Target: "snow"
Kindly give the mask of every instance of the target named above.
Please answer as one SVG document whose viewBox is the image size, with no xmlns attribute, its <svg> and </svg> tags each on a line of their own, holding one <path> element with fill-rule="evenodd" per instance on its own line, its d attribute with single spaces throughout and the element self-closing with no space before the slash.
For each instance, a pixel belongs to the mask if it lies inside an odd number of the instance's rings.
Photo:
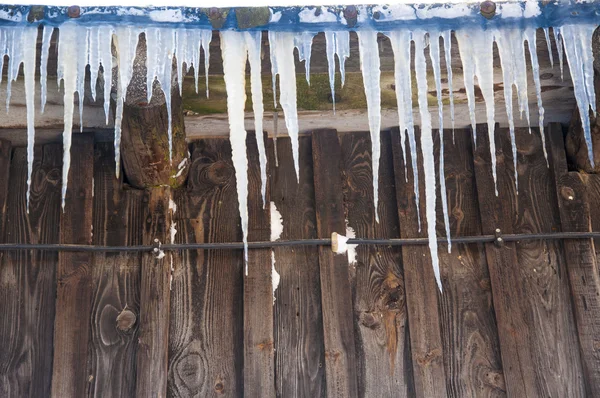
<svg viewBox="0 0 600 398">
<path fill-rule="evenodd" d="M 273 250 L 271 252 L 272 271 L 271 276 L 272 281 L 272 285 L 273 305 L 275 302 L 275 293 L 279 285 L 280 281 L 280 274 L 276 271 L 275 266 L 276 261 L 275 258 L 275 254 Z"/>
<path fill-rule="evenodd" d="M 275 203 L 271 201 L 270 204 L 270 241 L 274 241 L 279 240 L 283 232 L 283 220 L 281 215 L 277 208 Z"/>
</svg>

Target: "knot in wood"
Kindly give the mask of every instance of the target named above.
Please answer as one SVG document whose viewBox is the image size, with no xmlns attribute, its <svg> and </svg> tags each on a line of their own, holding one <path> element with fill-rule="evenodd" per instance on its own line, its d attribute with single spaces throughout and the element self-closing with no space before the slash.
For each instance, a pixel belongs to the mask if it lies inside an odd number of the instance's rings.
<svg viewBox="0 0 600 398">
<path fill-rule="evenodd" d="M 213 163 L 207 168 L 206 173 L 206 177 L 209 182 L 217 186 L 222 186 L 226 184 L 230 180 L 233 175 L 233 171 L 230 165 L 223 161 L 218 161 Z"/>
<path fill-rule="evenodd" d="M 370 329 L 377 329 L 380 325 L 380 321 L 371 313 L 366 312 L 362 314 L 361 320 L 361 324 L 366 327 Z"/>
<path fill-rule="evenodd" d="M 220 381 L 216 383 L 214 387 L 216 393 L 223 394 L 224 392 L 224 384 Z"/>
<path fill-rule="evenodd" d="M 560 190 L 561 197 L 565 200 L 569 200 L 570 201 L 574 200 L 575 196 L 575 192 L 574 191 L 571 187 L 565 186 L 564 188 L 563 186 Z"/>
<path fill-rule="evenodd" d="M 120 312 L 116 319 L 116 325 L 118 329 L 122 332 L 127 332 L 131 330 L 135 324 L 137 319 L 136 315 L 132 311 L 125 309 Z"/>
</svg>

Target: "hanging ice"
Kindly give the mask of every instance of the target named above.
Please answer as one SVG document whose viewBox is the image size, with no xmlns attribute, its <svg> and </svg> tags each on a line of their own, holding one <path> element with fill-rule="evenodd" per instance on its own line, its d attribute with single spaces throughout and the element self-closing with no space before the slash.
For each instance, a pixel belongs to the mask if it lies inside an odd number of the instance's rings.
<svg viewBox="0 0 600 398">
<path fill-rule="evenodd" d="M 553 32 L 557 49 L 559 60 L 561 75 L 561 80 L 564 80 L 563 69 L 563 47 L 562 38 L 559 33 L 560 33 L 559 28 L 554 27 Z"/>
<path fill-rule="evenodd" d="M 486 31 L 480 28 L 459 29 L 454 33 L 458 41 L 460 53 L 462 61 L 465 86 L 468 102 L 474 142 L 476 142 L 475 100 L 474 89 L 474 77 L 476 76 L 485 101 L 492 170 L 496 196 L 498 194 L 497 187 L 495 136 L 494 132 L 495 128 L 495 115 L 493 81 L 493 35 L 491 31 Z"/>
<path fill-rule="evenodd" d="M 349 56 L 349 31 L 325 31 L 326 45 L 326 52 L 328 64 L 328 70 L 333 106 L 333 111 L 335 115 L 335 55 L 337 55 L 340 69 L 342 87 L 344 86 L 345 80 L 345 61 Z"/>
<path fill-rule="evenodd" d="M 245 88 L 245 75 L 247 56 L 247 49 L 244 33 L 232 31 L 221 31 L 221 49 L 223 60 L 224 77 L 227 93 L 227 105 L 230 130 L 230 140 L 232 148 L 232 157 L 235 170 L 236 183 L 244 246 L 245 270 L 247 276 L 247 269 L 248 253 L 247 242 L 248 220 L 247 206 L 248 186 L 248 165 L 246 153 L 246 132 L 244 126 L 244 114 L 246 97 Z"/>
<path fill-rule="evenodd" d="M 374 203 L 375 220 L 379 223 L 378 208 L 379 163 L 381 147 L 380 141 L 381 111 L 380 63 L 377 40 L 377 32 L 371 30 L 357 31 L 358 37 L 361 69 L 366 99 L 372 150 L 373 197 Z"/>
<path fill-rule="evenodd" d="M 442 287 L 439 265 L 436 229 L 436 183 L 433 139 L 432 134 L 431 118 L 428 108 L 428 94 L 426 70 L 426 66 L 424 54 L 425 42 L 425 32 L 420 31 L 416 31 L 412 34 L 415 45 L 415 67 L 418 91 L 419 110 L 421 121 L 421 148 L 425 178 L 426 214 L 428 238 L 432 264 L 436 281 L 441 293 Z"/>
<path fill-rule="evenodd" d="M 40 65 L 40 74 L 41 96 L 41 111 L 43 114 L 45 107 L 47 95 L 47 69 L 49 50 L 52 35 L 54 28 L 50 26 L 46 25 L 43 28 L 42 39 L 42 43 Z M 0 67 L 1 72 L 2 67 Z"/>
<path fill-rule="evenodd" d="M 575 96 L 579 111 L 588 151 L 588 155 L 592 168 L 595 164 L 590 126 L 589 112 L 590 108 L 596 115 L 596 104 L 594 88 L 594 76 L 592 46 L 592 37 L 596 27 L 595 25 L 581 24 L 575 25 L 565 25 L 561 27 L 559 32 L 562 37 L 572 79 Z"/>
<path fill-rule="evenodd" d="M 448 252 L 451 253 L 451 244 L 450 225 L 448 212 L 447 195 L 445 179 L 444 160 L 444 133 L 443 128 L 444 124 L 443 119 L 443 112 L 442 91 L 440 65 L 440 57 L 439 38 L 442 36 L 438 33 L 434 33 L 430 32 L 429 37 L 429 44 L 430 57 L 432 64 L 436 89 L 438 107 L 439 127 L 440 153 L 439 151 L 439 175 L 443 215 L 446 235 L 447 239 Z"/>
<path fill-rule="evenodd" d="M 549 32 L 549 28 L 545 27 L 546 28 L 543 28 L 544 33 L 548 51 L 549 55 L 549 59 L 551 64 L 552 69 L 554 66 L 554 61 Z"/>
<path fill-rule="evenodd" d="M 418 221 L 420 230 L 421 226 L 419 206 L 419 183 L 417 161 L 417 151 L 414 128 L 412 105 L 412 89 L 410 61 L 411 59 L 411 33 L 407 30 L 397 30 L 387 34 L 391 42 L 394 55 L 395 69 L 395 88 L 399 120 L 400 140 L 403 153 L 406 180 L 408 180 L 407 171 L 407 161 L 405 143 L 407 132 L 408 134 L 412 165 L 414 190 Z"/>
<path fill-rule="evenodd" d="M 298 133 L 299 129 L 298 122 L 296 96 L 297 91 L 296 86 L 296 79 L 294 59 L 294 34 L 291 32 L 281 32 L 269 31 L 269 39 L 271 55 L 272 71 L 280 76 L 280 103 L 285 115 L 285 123 L 291 142 L 297 179 L 299 179 L 298 138 Z M 275 89 L 273 92 L 275 99 Z M 272 78 L 275 79 L 275 73 Z"/>
<path fill-rule="evenodd" d="M 23 28 L 22 40 L 20 44 L 21 51 L 23 52 L 23 69 L 25 81 L 25 90 L 27 110 L 27 156 L 28 164 L 27 187 L 26 199 L 27 205 L 27 212 L 29 212 L 29 203 L 32 173 L 34 157 L 35 125 L 35 91 L 36 49 L 38 31 L 38 27 L 34 25 L 29 25 Z"/>
<path fill-rule="evenodd" d="M 314 33 L 306 32 L 302 32 L 302 33 L 294 37 L 295 46 L 298 50 L 299 56 L 299 61 L 305 61 L 305 70 L 306 80 L 309 86 L 310 84 L 310 65 L 313 39 L 315 35 Z"/>
<path fill-rule="evenodd" d="M 24 31 L 24 27 L 15 27 L 7 30 L 6 45 L 7 49 L 6 52 L 9 58 L 8 60 L 7 81 L 6 107 L 6 111 L 8 114 L 10 104 L 12 88 L 12 82 L 17 79 L 20 66 L 23 61 L 24 53 L 22 43 Z M 29 49 L 30 52 L 33 49 Z"/>
<path fill-rule="evenodd" d="M 544 126 L 544 109 L 542 101 L 540 76 L 539 75 L 539 66 L 536 48 L 536 30 L 530 27 L 525 29 L 525 37 L 528 43 L 529 52 L 531 60 L 532 71 L 536 92 L 538 111 L 539 127 L 543 151 L 548 168 L 549 164 L 545 141 Z"/>
<path fill-rule="evenodd" d="M 187 29 L 181 28 L 176 30 L 176 48 L 175 52 L 177 61 L 177 76 L 180 96 L 184 94 L 182 93 L 184 76 L 192 65 L 194 69 L 195 87 L 198 94 L 198 81 L 200 65 L 200 50 L 203 49 L 205 57 L 206 93 L 208 98 L 208 82 L 209 44 L 212 37 L 212 31 L 205 29 Z"/>
<path fill-rule="evenodd" d="M 451 51 L 451 31 L 449 30 L 441 33 L 444 43 L 445 62 L 446 64 L 447 76 L 449 95 L 451 119 L 452 130 L 453 144 L 454 142 L 455 118 L 454 115 L 454 104 L 453 91 L 452 80 Z"/>
<path fill-rule="evenodd" d="M 97 29 L 98 41 L 98 62 L 102 65 L 103 71 L 103 77 L 104 85 L 103 89 L 104 101 L 104 107 L 106 122 L 107 125 L 109 121 L 110 104 L 112 81 L 112 68 L 113 64 L 112 49 L 112 38 L 115 30 L 110 26 L 102 26 Z M 93 80 L 92 86 L 95 86 L 95 80 Z"/>
</svg>

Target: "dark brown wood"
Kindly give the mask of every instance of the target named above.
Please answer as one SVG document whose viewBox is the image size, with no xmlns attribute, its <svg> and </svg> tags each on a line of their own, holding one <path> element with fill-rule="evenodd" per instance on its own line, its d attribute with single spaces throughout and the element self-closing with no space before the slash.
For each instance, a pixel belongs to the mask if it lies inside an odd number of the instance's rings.
<svg viewBox="0 0 600 398">
<path fill-rule="evenodd" d="M 588 396 L 600 396 L 600 352 L 598 344 L 598 336 L 600 332 L 600 281 L 594 239 L 570 239 L 563 242 L 565 250 L 566 264 L 570 283 L 581 353 L 582 364 L 585 378 L 586 389 Z M 590 207 L 597 207 L 598 192 L 589 188 L 588 178 L 584 177 L 578 172 L 568 172 L 563 141 L 562 127 L 558 124 L 551 124 L 548 129 L 549 143 L 553 172 L 556 183 L 556 193 L 560 214 L 562 230 L 570 232 L 587 232 L 592 230 L 592 223 Z M 597 177 L 591 176 L 592 180 Z"/>
<path fill-rule="evenodd" d="M 348 264 L 354 282 L 354 307 L 357 319 L 357 340 L 361 343 L 357 352 L 359 374 L 358 385 L 361 396 L 374 396 L 381 397 L 394 396 L 405 397 L 414 395 L 414 390 L 403 274 L 402 270 L 401 249 L 382 246 L 357 246 L 356 251 L 356 262 Z M 344 196 L 347 209 L 347 223 L 358 238 L 400 238 L 397 214 L 391 141 L 389 133 L 382 134 L 382 153 L 379 171 L 379 224 L 374 220 L 371 156 L 371 142 L 368 133 L 345 134 L 340 137 L 345 177 Z"/>
<path fill-rule="evenodd" d="M 89 376 L 86 371 L 92 292 L 92 252 L 58 252 L 57 279 L 56 313 L 54 331 L 54 357 L 52 379 L 52 395 L 56 397 L 71 396 L 85 396 Z M 94 134 L 73 134 L 70 170 L 64 210 L 61 214 L 60 225 L 60 243 L 69 244 L 84 244 L 88 245 L 92 243 L 92 221 L 94 161 Z"/>
<path fill-rule="evenodd" d="M 186 397 L 191 395 L 206 396 L 216 395 L 241 396 L 243 391 L 243 251 L 221 250 L 184 251 L 174 260 L 169 341 L 169 372 L 168 395 Z M 177 208 L 174 219 L 178 231 L 175 238 L 177 243 L 196 242 L 241 242 L 238 206 L 236 198 L 234 171 L 231 161 L 231 148 L 228 140 L 201 140 L 193 143 L 192 160 L 187 190 L 177 190 L 174 195 Z"/>
<path fill-rule="evenodd" d="M 415 392 L 417 397 L 443 397 L 447 396 L 443 346 L 442 341 L 438 300 L 439 290 L 435 279 L 428 246 L 409 246 L 401 248 L 404 267 L 404 281 L 410 331 L 410 339 L 414 376 Z M 426 229 L 424 183 L 419 184 L 421 200 L 419 205 L 421 218 L 421 232 L 419 228 L 415 198 L 411 162 L 407 151 L 407 175 L 404 174 L 404 162 L 400 143 L 401 137 L 398 129 L 392 129 L 391 133 L 395 175 L 397 208 L 401 228 L 400 232 L 402 238 L 426 237 Z M 422 159 L 419 152 L 418 158 L 420 182 L 423 181 Z M 420 132 L 416 131 L 418 137 Z"/>
<path fill-rule="evenodd" d="M 0 139 L 0 211 L 0 236 L 4 237 L 4 232 L 6 216 L 9 181 L 10 179 L 10 165 L 12 156 L 12 146 L 10 141 L 2 139 Z"/>
<path fill-rule="evenodd" d="M 296 247 L 277 247 L 273 249 L 275 260 L 275 268 L 280 276 L 279 286 L 275 292 L 276 299 L 274 304 L 275 318 L 275 338 L 276 392 L 278 397 L 324 397 L 326 393 L 324 347 L 319 272 L 318 248 L 313 246 L 300 246 Z M 293 164 L 291 142 L 287 137 L 277 139 L 277 151 L 279 158 L 276 165 L 273 139 L 268 141 L 268 162 L 270 173 L 269 179 L 272 204 L 280 214 L 283 222 L 283 229 L 280 239 L 317 239 L 311 137 L 303 137 L 299 139 L 299 155 L 302 160 L 298 182 Z"/>
<path fill-rule="evenodd" d="M 549 241 L 524 241 L 498 246 L 492 243 L 486 245 L 486 252 L 490 274 L 507 392 L 511 396 L 584 396 L 584 389 L 579 352 L 575 338 L 575 329 L 566 279 L 566 271 L 560 243 Z M 529 135 L 526 129 L 517 129 L 517 145 L 519 152 L 519 195 L 516 191 L 510 144 L 506 129 L 496 129 L 498 186 L 499 195 L 495 197 L 486 125 L 477 125 L 477 146 L 474 160 L 481 218 L 488 221 L 482 222 L 482 233 L 492 235 L 497 227 L 504 233 L 530 233 L 551 232 L 557 229 L 559 224 L 553 182 L 544 158 L 538 130 Z"/>
<path fill-rule="evenodd" d="M 141 253 L 95 253 L 93 263 L 93 289 L 90 345 L 88 365 L 89 383 L 88 396 L 135 396 L 136 376 L 135 366 L 139 321 L 140 269 Z M 142 236 L 142 205 L 143 191 L 134 189 L 122 189 L 121 180 L 115 178 L 114 148 L 112 143 L 97 143 L 94 155 L 94 175 L 93 244 L 110 246 L 119 245 L 140 245 Z"/>
<path fill-rule="evenodd" d="M 56 289 L 56 266 L 58 258 L 57 252 L 37 251 L 4 252 L 0 273 L 0 332 L 0 384 L 0 395 L 8 397 L 20 396 L 44 397 L 50 395 L 52 374 L 53 338 Z M 62 145 L 49 145 L 35 148 L 29 214 L 26 207 L 27 155 L 25 148 L 15 148 L 10 168 L 11 172 L 6 207 L 6 219 L 3 243 L 59 243 Z"/>
<path fill-rule="evenodd" d="M 272 279 L 272 260 L 271 249 L 251 249 L 248 254 L 247 273 L 244 278 L 244 397 L 275 397 L 275 382 L 273 320 L 274 297 Z M 258 149 L 255 134 L 248 134 L 246 141 L 248 157 L 248 214 L 249 218 L 248 241 L 268 241 L 270 237 L 271 223 L 269 206 L 264 206 L 261 193 L 261 184 Z M 267 191 L 266 203 L 269 203 L 269 196 Z"/>
<path fill-rule="evenodd" d="M 327 391 L 329 397 L 358 397 L 356 355 L 352 295 L 349 277 L 347 254 L 335 254 L 330 247 L 319 246 L 319 251 L 325 356 Z M 317 226 L 318 238 L 330 238 L 333 232 L 344 235 L 346 231 L 342 187 L 342 154 L 336 130 L 317 130 L 312 133 L 312 146 Z"/>
</svg>

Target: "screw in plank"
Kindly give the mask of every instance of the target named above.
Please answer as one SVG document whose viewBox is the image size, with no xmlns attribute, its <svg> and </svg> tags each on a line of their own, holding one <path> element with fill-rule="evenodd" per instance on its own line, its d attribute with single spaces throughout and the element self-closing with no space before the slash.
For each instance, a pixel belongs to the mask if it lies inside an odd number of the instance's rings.
<svg viewBox="0 0 600 398">
<path fill-rule="evenodd" d="M 81 10 L 79 6 L 73 5 L 75 6 L 72 6 L 68 7 L 67 14 L 69 17 L 70 18 L 79 18 L 81 13 Z"/>
<path fill-rule="evenodd" d="M 560 189 L 560 193 L 563 198 L 563 199 L 571 201 L 573 201 L 575 197 L 575 193 L 573 189 L 571 187 L 565 186 Z"/>
</svg>

